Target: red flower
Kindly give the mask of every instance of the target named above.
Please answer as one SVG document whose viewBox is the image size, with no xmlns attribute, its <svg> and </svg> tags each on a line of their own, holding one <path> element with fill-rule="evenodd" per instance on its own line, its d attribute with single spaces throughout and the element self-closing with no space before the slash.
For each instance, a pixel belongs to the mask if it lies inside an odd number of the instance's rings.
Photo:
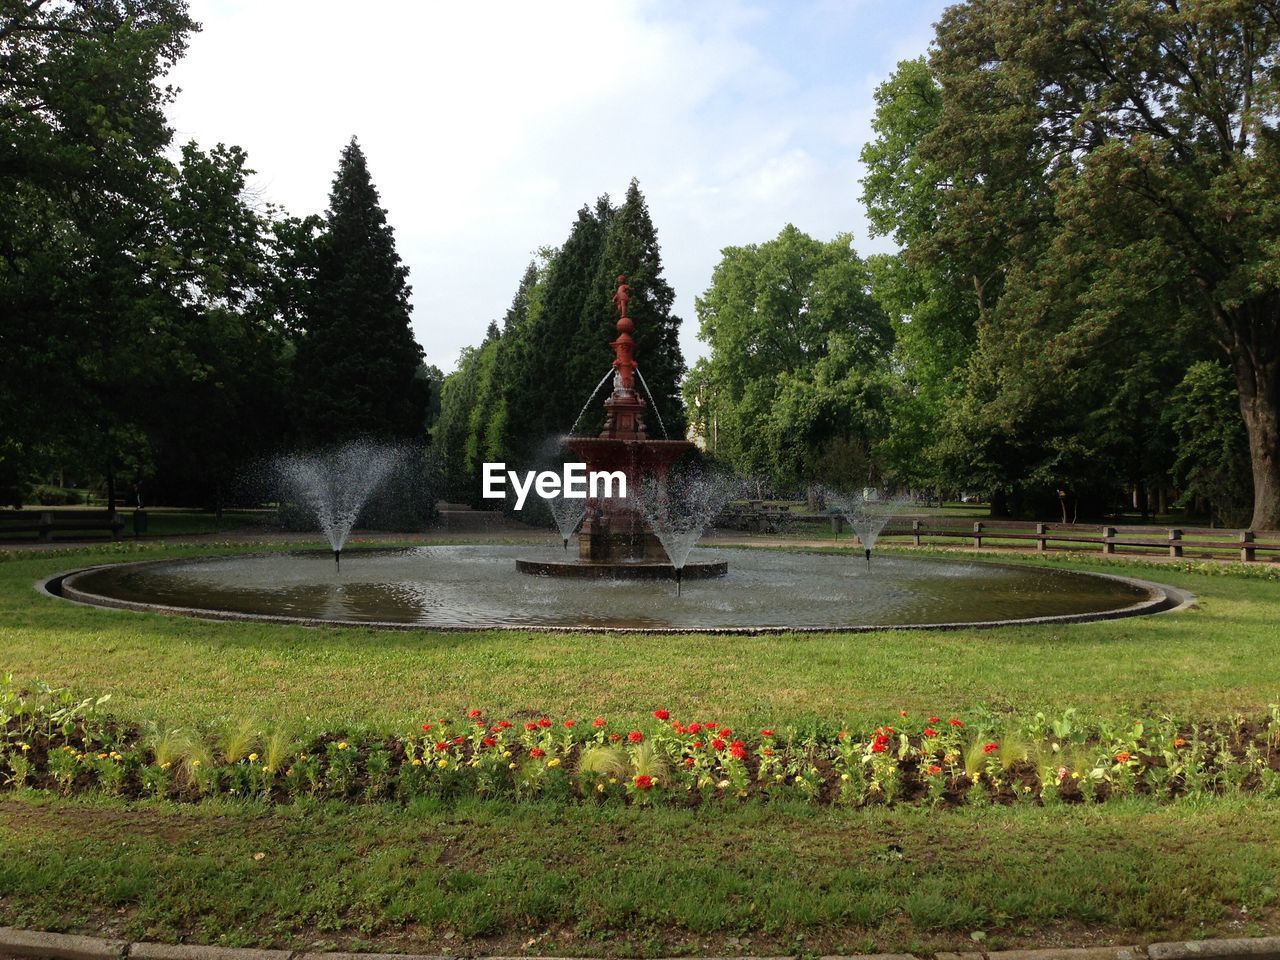
<svg viewBox="0 0 1280 960">
<path fill-rule="evenodd" d="M 885 752 L 887 748 L 887 743 L 877 738 L 873 743 L 871 747 L 872 752 L 879 753 Z"/>
<path fill-rule="evenodd" d="M 564 728 L 572 728 L 576 725 L 576 721 L 571 719 L 566 719 L 563 723 Z"/>
<path fill-rule="evenodd" d="M 540 758 L 545 756 L 546 754 L 545 750 L 539 747 L 535 747 L 530 750 L 530 755 L 535 758 Z"/>
<path fill-rule="evenodd" d="M 929 719 L 929 723 L 934 724 L 939 723 L 940 719 L 936 716 L 930 716 Z"/>
<path fill-rule="evenodd" d="M 537 722 L 538 727 L 548 728 L 552 726 L 551 722 L 548 718 L 544 717 Z"/>
<path fill-rule="evenodd" d="M 696 722 L 689 725 L 686 729 L 689 734 L 698 734 L 702 729 L 702 725 Z"/>
<path fill-rule="evenodd" d="M 695 761 L 693 757 L 686 757 L 683 764 L 687 767 L 691 767 L 694 765 Z"/>
<path fill-rule="evenodd" d="M 504 720 L 499 722 L 497 726 L 501 729 L 508 729 L 513 725 L 508 721 Z"/>
<path fill-rule="evenodd" d="M 644 737 L 643 732 L 636 730 L 632 730 L 627 736 L 628 741 L 632 743 L 639 743 L 643 741 Z"/>
<path fill-rule="evenodd" d="M 908 714 L 906 710 L 900 710 L 898 715 L 902 718 L 907 718 Z"/>
<path fill-rule="evenodd" d="M 1131 759 L 1131 755 L 1128 751 L 1123 751 L 1116 754 L 1116 761 L 1123 763 L 1128 761 Z"/>
<path fill-rule="evenodd" d="M 693 742 L 692 746 L 696 749 L 700 749 L 704 746 L 703 741 L 699 740 Z"/>
<path fill-rule="evenodd" d="M 670 714 L 668 710 L 661 708 L 653 711 L 653 716 L 660 721 L 666 721 L 670 719 Z"/>
<path fill-rule="evenodd" d="M 677 722 L 672 724 L 672 728 L 674 732 L 681 734 L 686 733 L 686 728 L 681 724 Z"/>
<path fill-rule="evenodd" d="M 776 732 L 772 729 L 765 728 L 761 730 L 761 736 L 767 738 L 772 738 Z"/>
<path fill-rule="evenodd" d="M 533 731 L 538 728 L 538 724 L 534 722 L 530 721 L 524 724 L 524 729 L 527 731 Z"/>
<path fill-rule="evenodd" d="M 953 727 L 960 728 L 964 726 L 963 722 L 954 717 L 949 719 L 948 723 Z"/>
<path fill-rule="evenodd" d="M 492 748 L 496 745 L 497 741 L 495 737 L 487 737 L 482 740 L 483 746 Z"/>
<path fill-rule="evenodd" d="M 732 736 L 732 730 L 726 727 L 719 730 L 719 736 L 726 738 Z"/>
<path fill-rule="evenodd" d="M 621 740 L 621 734 L 614 733 L 609 735 L 610 742 L 616 742 Z"/>
<path fill-rule="evenodd" d="M 424 723 L 420 728 L 424 731 L 430 731 L 432 728 L 432 724 L 428 723 Z"/>
<path fill-rule="evenodd" d="M 768 747 L 762 749 L 761 753 L 765 756 L 773 756 L 774 752 L 772 748 L 766 748 Z"/>
<path fill-rule="evenodd" d="M 465 743 L 466 739 L 464 736 L 458 736 L 454 738 L 453 743 L 459 745 Z"/>
<path fill-rule="evenodd" d="M 935 729 L 931 728 L 926 728 L 923 732 L 924 737 L 937 737 L 938 733 Z"/>
<path fill-rule="evenodd" d="M 718 751 L 723 750 L 726 746 L 726 741 L 719 738 L 717 738 L 712 741 L 712 747 Z"/>
<path fill-rule="evenodd" d="M 602 717 L 596 717 L 593 721 L 593 726 L 598 729 L 599 728 L 603 728 L 607 723 L 606 719 Z"/>
<path fill-rule="evenodd" d="M 482 711 L 479 709 L 473 709 L 469 711 L 468 716 L 471 719 L 476 719 L 482 716 Z"/>
<path fill-rule="evenodd" d="M 644 790 L 648 790 L 652 788 L 653 784 L 653 779 L 648 775 L 641 774 L 636 776 L 634 782 L 637 789 Z"/>
<path fill-rule="evenodd" d="M 448 743 L 443 741 L 437 743 L 435 747 L 436 751 L 445 751 L 448 747 Z"/>
<path fill-rule="evenodd" d="M 942 773 L 942 768 L 937 765 L 930 765 L 927 769 L 927 773 L 930 775 L 936 775 Z"/>
<path fill-rule="evenodd" d="M 983 749 L 984 754 L 990 754 L 996 752 L 999 748 L 999 744 L 995 742 L 989 742 L 984 744 Z"/>
<path fill-rule="evenodd" d="M 744 745 L 739 742 L 735 742 L 731 747 L 731 753 L 734 758 L 740 760 L 745 758 L 746 752 Z"/>
</svg>

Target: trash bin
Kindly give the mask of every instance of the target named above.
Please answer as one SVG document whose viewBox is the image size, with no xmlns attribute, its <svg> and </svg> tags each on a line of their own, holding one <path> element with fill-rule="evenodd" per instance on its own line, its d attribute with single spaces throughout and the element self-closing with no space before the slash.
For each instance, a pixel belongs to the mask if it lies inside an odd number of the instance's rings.
<svg viewBox="0 0 1280 960">
<path fill-rule="evenodd" d="M 142 509 L 133 510 L 132 519 L 133 531 L 136 536 L 147 533 L 148 527 L 148 519 L 146 511 Z"/>
</svg>

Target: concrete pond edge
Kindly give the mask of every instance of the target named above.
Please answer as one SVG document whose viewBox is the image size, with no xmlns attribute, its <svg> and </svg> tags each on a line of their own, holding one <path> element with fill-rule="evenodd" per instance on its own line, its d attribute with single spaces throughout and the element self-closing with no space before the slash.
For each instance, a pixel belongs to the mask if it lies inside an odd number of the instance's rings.
<svg viewBox="0 0 1280 960">
<path fill-rule="evenodd" d="M 320 952 L 158 943 L 34 931 L 0 927 L 0 957 L 15 960 L 467 960 L 461 955 L 438 955 Z M 938 952 L 933 960 L 1280 960 L 1280 936 L 1252 938 L 1214 939 L 1121 946 L 990 951 Z M 874 954 L 868 955 L 818 958 L 822 960 L 925 960 L 910 954 Z M 780 957 L 734 957 L 715 960 L 784 960 Z M 485 960 L 530 960 L 526 958 L 494 956 Z M 537 960 L 565 960 L 546 956 Z"/>
</svg>

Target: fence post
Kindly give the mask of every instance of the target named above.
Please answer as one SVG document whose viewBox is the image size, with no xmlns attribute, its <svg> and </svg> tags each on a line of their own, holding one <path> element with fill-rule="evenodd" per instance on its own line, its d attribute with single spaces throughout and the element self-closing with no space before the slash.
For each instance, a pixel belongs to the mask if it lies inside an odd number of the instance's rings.
<svg viewBox="0 0 1280 960">
<path fill-rule="evenodd" d="M 45 541 L 51 540 L 53 528 L 53 516 L 51 512 L 45 512 L 41 514 L 38 534 L 40 540 Z"/>
<path fill-rule="evenodd" d="M 1168 533 L 1169 547 L 1169 554 L 1170 558 L 1180 558 L 1183 556 L 1182 533 L 1181 529 L 1170 529 Z"/>
<path fill-rule="evenodd" d="M 837 536 L 843 531 L 844 521 L 843 516 L 836 514 L 831 516 L 831 526 L 833 534 Z"/>
<path fill-rule="evenodd" d="M 1246 531 L 1240 533 L 1241 550 L 1240 553 L 1242 562 L 1251 562 L 1255 560 L 1255 551 L 1252 545 L 1255 540 L 1255 535 L 1253 531 Z"/>
<path fill-rule="evenodd" d="M 1115 546 L 1116 528 L 1112 527 L 1102 527 L 1103 541 L 1102 545 L 1104 554 L 1112 554 L 1116 553 Z"/>
<path fill-rule="evenodd" d="M 1036 542 L 1036 548 L 1038 552 L 1045 552 L 1047 539 L 1046 532 L 1046 524 L 1042 522 L 1038 522 L 1035 526 Z"/>
<path fill-rule="evenodd" d="M 973 531 L 974 535 L 973 542 L 975 548 L 980 549 L 982 545 L 982 538 L 983 524 L 980 520 L 974 523 Z"/>
<path fill-rule="evenodd" d="M 917 547 L 921 546 L 921 535 L 922 521 L 918 519 L 912 520 L 913 545 Z"/>
</svg>

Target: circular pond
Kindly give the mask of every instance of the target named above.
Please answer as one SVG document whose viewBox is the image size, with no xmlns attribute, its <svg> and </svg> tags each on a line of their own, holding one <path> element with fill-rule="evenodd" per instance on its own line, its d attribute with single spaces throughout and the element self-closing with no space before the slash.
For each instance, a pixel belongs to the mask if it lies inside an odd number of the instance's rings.
<svg viewBox="0 0 1280 960">
<path fill-rule="evenodd" d="M 728 573 L 723 578 L 686 582 L 679 596 L 670 581 L 586 580 L 521 575 L 514 570 L 516 558 L 540 557 L 536 548 L 495 546 L 430 546 L 348 552 L 338 567 L 329 553 L 301 552 L 118 564 L 72 573 L 49 583 L 50 590 L 77 602 L 229 619 L 256 618 L 301 622 L 463 629 L 503 628 L 694 631 L 864 630 L 901 627 L 937 628 L 1042 621 L 1088 620 L 1159 612 L 1182 600 L 1167 588 L 1145 582 L 1024 564 L 884 555 L 867 562 L 849 555 L 742 549 L 695 551 L 692 560 L 728 559 Z M 564 555 L 549 549 L 542 556 L 548 561 Z"/>
</svg>

